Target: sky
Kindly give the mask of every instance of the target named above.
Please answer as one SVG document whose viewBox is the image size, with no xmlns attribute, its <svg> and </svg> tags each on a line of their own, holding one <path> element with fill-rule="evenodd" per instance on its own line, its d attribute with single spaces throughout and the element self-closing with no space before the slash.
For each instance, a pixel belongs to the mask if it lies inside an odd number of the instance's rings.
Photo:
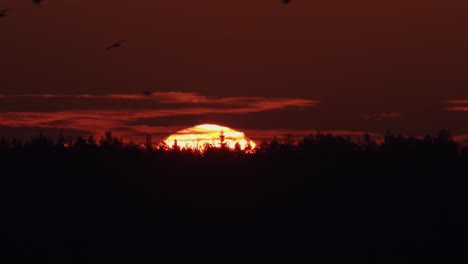
<svg viewBox="0 0 468 264">
<path fill-rule="evenodd" d="M 62 133 L 72 135 L 103 134 L 107 129 L 124 138 L 144 140 L 146 134 L 164 137 L 181 129 L 204 123 L 215 123 L 242 131 L 254 141 L 288 133 L 301 136 L 317 130 L 345 134 L 369 133 L 379 136 L 389 128 L 396 133 L 413 136 L 434 135 L 442 128 L 448 128 L 457 139 L 463 139 L 468 132 L 468 2 L 461 0 L 401 0 L 387 1 L 355 0 L 297 0 L 286 6 L 278 0 L 197 0 L 162 1 L 158 0 L 101 0 L 97 1 L 47 0 L 39 7 L 28 0 L 0 0 L 0 10 L 8 9 L 7 16 L 0 18 L 0 136 L 31 137 L 41 131 L 52 136 Z M 120 47 L 106 50 L 108 46 L 120 40 L 127 40 Z M 142 94 L 147 90 L 154 92 L 150 97 Z"/>
</svg>

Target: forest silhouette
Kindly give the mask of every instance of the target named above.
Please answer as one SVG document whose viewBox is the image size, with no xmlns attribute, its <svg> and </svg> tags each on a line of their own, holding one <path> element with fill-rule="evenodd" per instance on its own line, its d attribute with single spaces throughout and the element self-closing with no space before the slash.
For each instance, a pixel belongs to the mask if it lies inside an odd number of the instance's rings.
<svg viewBox="0 0 468 264">
<path fill-rule="evenodd" d="M 207 260 L 213 258 L 219 263 L 232 262 L 265 262 L 271 260 L 295 263 L 299 262 L 338 263 L 358 261 L 362 263 L 421 263 L 425 262 L 466 263 L 467 218 L 466 207 L 467 202 L 468 148 L 453 141 L 449 131 L 444 129 L 434 136 L 428 135 L 423 138 L 406 137 L 388 132 L 379 144 L 367 134 L 358 139 L 319 133 L 297 140 L 290 136 L 265 141 L 254 149 L 248 149 L 206 146 L 203 152 L 152 142 L 150 135 L 143 144 L 125 143 L 108 132 L 97 141 L 93 136 L 72 138 L 61 136 L 55 140 L 41 134 L 25 141 L 4 138 L 0 140 L 2 245 L 4 256 L 14 260 L 7 263 L 106 263 L 116 261 L 130 263 Z"/>
</svg>

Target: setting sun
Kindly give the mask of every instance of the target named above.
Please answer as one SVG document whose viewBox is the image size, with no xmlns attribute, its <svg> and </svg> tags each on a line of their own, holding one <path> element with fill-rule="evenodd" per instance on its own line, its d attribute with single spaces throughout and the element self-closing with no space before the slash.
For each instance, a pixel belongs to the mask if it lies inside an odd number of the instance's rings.
<svg viewBox="0 0 468 264">
<path fill-rule="evenodd" d="M 189 148 L 202 150 L 207 145 L 211 145 L 217 147 L 221 147 L 221 133 L 224 137 L 224 142 L 228 148 L 234 149 L 236 144 L 239 143 L 241 149 L 246 149 L 250 145 L 253 149 L 256 145 L 254 142 L 245 137 L 244 133 L 239 131 L 234 130 L 228 127 L 212 124 L 203 124 L 181 130 L 170 136 L 164 141 L 168 146 L 173 146 L 175 141 L 177 141 L 177 145 L 183 148 Z"/>
</svg>

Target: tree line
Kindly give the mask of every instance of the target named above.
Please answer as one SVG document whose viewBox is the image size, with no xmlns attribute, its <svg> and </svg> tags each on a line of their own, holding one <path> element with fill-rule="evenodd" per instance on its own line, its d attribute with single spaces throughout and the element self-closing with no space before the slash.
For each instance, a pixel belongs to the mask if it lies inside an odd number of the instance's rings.
<svg viewBox="0 0 468 264">
<path fill-rule="evenodd" d="M 468 201 L 468 150 L 462 145 L 454 142 L 448 130 L 442 130 L 437 135 L 420 138 L 404 137 L 388 132 L 380 143 L 365 134 L 358 139 L 319 133 L 296 140 L 292 135 L 265 141 L 252 151 L 235 148 L 207 146 L 203 152 L 153 142 L 149 136 L 143 144 L 125 143 L 108 132 L 98 140 L 91 136 L 72 139 L 61 136 L 55 140 L 42 135 L 24 141 L 3 138 L 0 142 L 0 205 L 1 211 L 0 240 L 3 258 L 16 259 L 18 263 L 33 262 L 57 263 L 150 262 L 184 261 L 213 259 L 218 262 L 267 261 L 337 263 L 354 260 L 364 263 L 466 262 L 465 246 L 468 238 L 468 214 L 465 209 Z"/>
<path fill-rule="evenodd" d="M 338 148 L 342 150 L 362 152 L 362 151 L 373 152 L 388 150 L 393 147 L 396 150 L 403 148 L 415 149 L 427 147 L 438 148 L 444 148 L 448 151 L 453 151 L 459 154 L 465 151 L 466 147 L 465 143 L 455 142 L 449 130 L 443 129 L 435 136 L 428 134 L 423 137 L 418 137 L 404 136 L 400 134 L 393 134 L 389 128 L 384 136 L 384 139 L 379 142 L 372 138 L 368 133 L 364 133 L 361 137 L 341 136 L 329 133 L 325 134 L 319 131 L 314 135 L 311 134 L 300 139 L 295 138 L 292 134 L 287 134 L 280 138 L 275 136 L 268 140 L 264 140 L 255 147 L 248 145 L 243 149 L 238 142 L 233 149 L 230 149 L 226 143 L 224 134 L 221 130 L 219 137 L 220 147 L 217 147 L 212 144 L 205 144 L 203 147 L 196 149 L 185 148 L 179 145 L 177 141 L 170 145 L 166 144 L 163 140 L 153 141 L 151 135 L 148 134 L 144 142 L 138 143 L 132 140 L 125 142 L 122 138 L 114 137 L 111 131 L 105 131 L 104 135 L 97 139 L 91 134 L 87 137 L 79 136 L 75 138 L 61 134 L 55 139 L 41 133 L 28 139 L 9 138 L 3 137 L 0 138 L 0 149 L 5 150 L 12 150 L 38 148 L 62 149 L 63 148 L 80 150 L 85 149 L 101 149 L 125 151 L 126 150 L 148 152 L 154 151 L 167 152 L 183 151 L 195 154 L 201 154 L 206 151 L 211 151 L 215 149 L 219 149 L 230 152 L 243 153 L 260 153 L 284 151 L 298 151 L 320 146 L 328 148 L 328 152 Z"/>
</svg>

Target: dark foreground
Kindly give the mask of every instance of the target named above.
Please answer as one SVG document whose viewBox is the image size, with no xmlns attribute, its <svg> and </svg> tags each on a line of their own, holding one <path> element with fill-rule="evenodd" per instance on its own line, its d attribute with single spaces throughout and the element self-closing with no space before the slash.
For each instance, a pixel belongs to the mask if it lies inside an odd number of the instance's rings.
<svg viewBox="0 0 468 264">
<path fill-rule="evenodd" d="M 298 146 L 274 142 L 265 145 L 254 155 L 220 149 L 210 149 L 204 156 L 177 150 L 161 150 L 149 151 L 112 143 L 99 147 L 82 142 L 70 148 L 44 141 L 0 147 L 1 263 L 147 263 L 188 261 L 245 262 L 265 263 L 273 260 L 288 263 L 309 262 L 322 263 L 467 263 L 468 152 L 445 137 L 421 140 L 387 137 L 385 144 L 378 145 L 368 140 L 357 144 L 345 139 L 327 136 L 305 138 Z"/>
</svg>

